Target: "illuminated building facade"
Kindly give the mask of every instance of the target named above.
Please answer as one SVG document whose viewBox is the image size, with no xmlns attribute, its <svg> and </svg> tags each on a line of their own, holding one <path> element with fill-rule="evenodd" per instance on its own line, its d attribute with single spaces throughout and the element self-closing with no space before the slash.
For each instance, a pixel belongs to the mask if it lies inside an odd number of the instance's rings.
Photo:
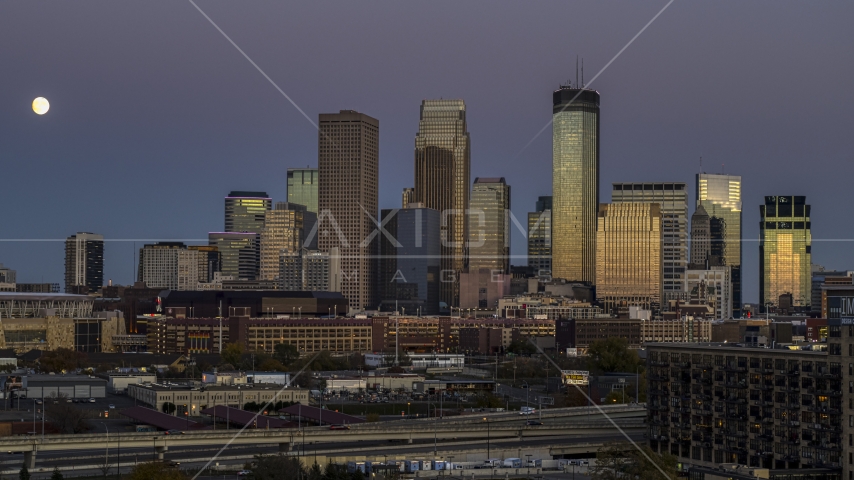
<svg viewBox="0 0 854 480">
<path fill-rule="evenodd" d="M 466 107 L 463 100 L 444 100 L 424 100 L 421 105 L 419 127 L 415 140 L 415 181 L 413 201 L 421 203 L 423 207 L 439 211 L 441 215 L 441 235 L 442 241 L 441 260 L 442 280 L 440 292 L 440 300 L 450 306 L 458 306 L 460 293 L 459 275 L 467 266 L 468 217 L 465 213 L 469 207 L 470 183 L 470 141 L 466 120 Z"/>
<path fill-rule="evenodd" d="M 274 210 L 267 210 L 265 224 L 260 233 L 260 280 L 279 280 L 280 260 L 281 255 L 295 252 L 302 248 L 309 248 L 304 245 L 307 232 L 306 227 L 315 223 L 316 217 L 312 212 L 308 212 L 306 207 L 300 204 L 294 204 L 283 202 L 277 202 Z"/>
<path fill-rule="evenodd" d="M 225 199 L 225 232 L 246 232 L 259 233 L 264 225 L 266 212 L 272 208 L 272 201 L 265 192 L 232 191 Z"/>
<path fill-rule="evenodd" d="M 612 193 L 612 203 L 656 203 L 660 205 L 662 218 L 662 256 L 661 261 L 663 268 L 663 300 L 686 300 L 684 285 L 685 272 L 688 262 L 688 195 L 685 183 L 614 183 Z"/>
<path fill-rule="evenodd" d="M 510 265 L 510 221 L 509 217 L 510 205 L 510 186 L 506 184 L 504 177 L 498 178 L 483 178 L 477 177 L 472 188 L 469 225 L 469 269 L 487 268 L 493 271 L 497 270 L 503 273 L 509 273 Z"/>
<path fill-rule="evenodd" d="M 181 242 L 159 242 L 155 244 L 146 244 L 139 251 L 139 267 L 138 280 L 144 282 L 147 287 L 174 290 L 193 290 L 197 289 L 200 277 L 198 256 L 200 252 L 196 250 L 190 250 Z"/>
<path fill-rule="evenodd" d="M 288 203 L 301 205 L 305 206 L 308 211 L 317 214 L 318 210 L 318 191 L 319 179 L 318 169 L 314 168 L 289 168 L 287 171 L 287 193 Z"/>
<path fill-rule="evenodd" d="M 212 232 L 208 234 L 209 244 L 216 247 L 221 256 L 221 271 L 222 275 L 238 280 L 256 280 L 258 275 L 259 257 L 258 234 L 251 232 L 244 233 L 230 232 Z"/>
<path fill-rule="evenodd" d="M 710 217 L 710 257 L 720 259 L 721 264 L 731 266 L 731 276 L 733 288 L 732 307 L 734 318 L 742 318 L 742 197 L 741 191 L 742 183 L 741 176 L 702 173 L 697 175 L 696 180 L 697 206 L 701 205 Z"/>
<path fill-rule="evenodd" d="M 777 305 L 780 295 L 792 294 L 793 307 L 809 308 L 811 301 L 811 236 L 810 205 L 805 204 L 805 196 L 766 196 L 764 205 L 760 205 L 760 307 L 764 308 L 768 305 Z"/>
<path fill-rule="evenodd" d="M 379 121 L 367 115 L 351 110 L 344 110 L 334 114 L 319 114 L 319 208 L 317 233 L 319 250 L 326 252 L 337 247 L 340 253 L 341 283 L 341 293 L 348 299 L 351 311 L 360 311 L 374 304 L 374 297 L 377 244 L 376 220 L 378 216 Z"/>
<path fill-rule="evenodd" d="M 572 281 L 594 282 L 596 278 L 596 258 L 597 212 L 599 205 L 599 112 L 600 94 L 595 91 L 561 86 L 553 95 L 553 155 L 552 276 Z"/>
<path fill-rule="evenodd" d="M 601 204 L 598 216 L 596 267 L 596 295 L 598 300 L 604 303 L 606 313 L 622 306 L 639 306 L 646 309 L 655 310 L 660 307 L 662 296 L 662 217 L 660 204 L 654 203 Z"/>
</svg>

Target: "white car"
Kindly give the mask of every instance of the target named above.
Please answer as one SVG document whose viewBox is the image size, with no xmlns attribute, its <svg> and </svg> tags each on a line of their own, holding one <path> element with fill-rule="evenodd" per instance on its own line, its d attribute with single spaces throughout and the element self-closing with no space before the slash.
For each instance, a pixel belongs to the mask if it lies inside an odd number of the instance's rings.
<svg viewBox="0 0 854 480">
<path fill-rule="evenodd" d="M 90 403 L 94 403 L 96 402 L 95 398 L 89 398 L 88 402 Z"/>
<path fill-rule="evenodd" d="M 115 405 L 113 404 L 109 404 L 108 408 L 111 409 L 115 409 Z"/>
</svg>

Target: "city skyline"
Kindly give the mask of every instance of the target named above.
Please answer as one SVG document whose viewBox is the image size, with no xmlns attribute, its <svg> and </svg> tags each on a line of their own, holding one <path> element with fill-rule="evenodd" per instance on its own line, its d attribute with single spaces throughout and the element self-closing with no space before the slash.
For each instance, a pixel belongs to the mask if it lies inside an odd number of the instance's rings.
<svg viewBox="0 0 854 480">
<path fill-rule="evenodd" d="M 189 239 L 204 243 L 204 232 L 218 230 L 222 215 L 216 203 L 232 189 L 264 190 L 277 200 L 285 201 L 285 169 L 316 164 L 316 134 L 310 125 L 226 45 L 194 11 L 180 10 L 168 31 L 188 29 L 200 39 L 191 52 L 210 62 L 224 61 L 228 82 L 196 82 L 197 71 L 182 70 L 167 54 L 166 65 L 198 88 L 198 94 L 187 99 L 182 81 L 171 87 L 122 61 L 109 72 L 94 71 L 81 75 L 63 67 L 64 82 L 58 84 L 60 59 L 50 55 L 35 69 L 27 56 L 10 57 L 9 92 L 39 90 L 22 101 L 5 93 L 1 100 L 5 108 L 3 158 L 20 159 L 9 165 L 9 176 L 41 178 L 47 193 L 24 208 L 12 207 L 24 191 L 14 185 L 0 193 L 10 238 L 61 239 L 81 229 L 106 236 L 104 282 L 130 283 L 134 276 L 134 251 L 149 242 Z M 601 186 L 617 181 L 685 181 L 694 197 L 692 178 L 703 156 L 706 172 L 732 172 L 744 178 L 744 303 L 758 300 L 758 222 L 754 212 L 762 197 L 779 191 L 808 196 L 816 209 L 814 262 L 832 269 L 848 269 L 854 260 L 847 243 L 820 240 L 854 238 L 849 226 L 828 219 L 848 172 L 850 155 L 840 144 L 848 116 L 836 110 L 852 95 L 841 85 L 850 64 L 826 61 L 832 57 L 848 58 L 834 38 L 843 33 L 840 6 L 818 12 L 791 4 L 769 12 L 760 6 L 739 6 L 735 11 L 702 6 L 674 5 L 591 86 L 603 93 Z M 418 128 L 414 106 L 423 98 L 465 98 L 472 139 L 472 176 L 508 176 L 514 188 L 514 216 L 523 219 L 538 196 L 548 195 L 551 143 L 545 135 L 518 153 L 548 120 L 549 92 L 573 74 L 576 54 L 585 56 L 587 72 L 595 73 L 660 6 L 635 4 L 605 21 L 598 6 L 581 6 L 586 23 L 559 42 L 545 8 L 502 5 L 493 9 L 492 26 L 516 20 L 521 11 L 536 24 L 531 36 L 497 57 L 452 56 L 442 60 L 466 74 L 439 81 L 434 77 L 418 80 L 424 69 L 399 69 L 375 85 L 376 75 L 344 85 L 324 67 L 301 80 L 274 69 L 268 71 L 309 115 L 351 107 L 371 113 L 387 126 L 381 141 L 380 208 L 400 206 L 400 189 L 411 185 L 411 134 Z M 21 281 L 61 281 L 62 248 L 52 243 L 25 244 L 6 242 L 0 245 L 0 261 L 17 270 Z M 148 187 L 149 198 L 142 205 L 121 197 L 117 202 L 99 188 L 70 192 L 66 187 L 92 177 L 82 173 L 97 170 L 107 184 L 127 184 L 141 166 L 174 168 L 172 174 Z M 249 9 L 227 22 L 229 7 L 217 7 L 209 12 L 265 70 L 277 59 L 258 42 L 272 25 L 250 22 L 258 33 L 246 29 L 246 20 L 267 14 L 266 8 Z M 816 98 L 806 113 L 814 118 L 805 126 L 782 112 L 781 93 L 788 90 L 792 54 L 806 59 L 801 66 L 814 74 Z M 94 64 L 85 47 L 96 37 L 65 39 L 66 7 L 38 13 L 47 28 L 80 49 L 68 60 L 85 65 Z M 750 103 L 711 95 L 725 68 L 737 72 L 738 87 L 751 91 Z M 23 46 L 41 54 L 35 39 L 43 34 L 10 24 L 2 35 L 21 39 Z M 228 168 L 229 175 L 205 175 L 198 184 L 180 184 L 188 200 L 173 202 L 179 178 L 198 178 L 202 164 L 213 173 Z M 36 93 L 51 99 L 51 111 L 37 120 L 28 107 Z M 467 6 L 452 23 L 461 31 L 475 17 L 476 6 Z M 299 70 L 306 62 L 273 40 L 269 43 Z M 695 30 L 681 50 L 670 46 L 687 23 Z M 811 161 L 807 179 L 822 179 L 822 189 L 794 173 L 803 161 Z M 90 21 L 99 34 L 98 20 L 122 11 L 117 7 L 93 13 Z M 525 75 L 494 75 L 513 62 L 525 66 Z M 152 84 L 162 98 L 130 94 L 142 84 Z M 525 242 L 513 229 L 512 254 L 525 255 Z M 70 123 L 103 125 L 98 134 L 67 128 Z M 35 15 L 35 7 L 17 4 L 8 17 Z M 224 109 L 252 129 L 250 134 L 216 112 Z M 117 34 L 114 44 L 124 51 L 135 37 Z M 368 55 L 387 55 L 391 65 L 402 59 L 397 52 L 385 50 Z M 348 9 L 329 19 L 333 24 L 359 13 Z M 754 19 L 765 18 L 765 35 L 755 36 Z M 784 38 L 777 49 L 767 50 L 764 38 Z M 696 58 L 697 47 L 703 54 L 690 73 L 683 62 Z M 299 7 L 295 17 L 318 15 L 311 7 Z M 716 18 L 727 27 L 711 27 L 697 18 Z M 61 194 L 76 201 L 48 208 Z M 436 69 L 436 59 L 420 55 L 417 61 Z M 126 52 L 133 65 L 143 50 L 135 48 Z M 121 103 L 134 117 L 108 107 Z M 138 132 L 126 130 L 124 121 L 137 122 Z M 105 102 L 86 100 L 97 89 Z M 503 43 L 508 37 L 490 32 L 489 37 Z M 614 27 L 614 35 L 600 33 L 605 26 Z M 427 8 L 425 15 L 439 15 L 440 9 Z M 405 26 L 415 21 L 400 11 Z M 404 31 L 398 43 L 413 41 Z M 796 31 L 790 26 L 795 18 L 802 19 Z M 758 51 L 763 52 L 761 65 L 754 62 Z M 135 11 L 143 20 L 154 14 Z M 391 33 L 380 28 L 377 39 Z M 812 138 L 808 150 L 801 139 Z M 822 59 L 805 52 L 823 52 Z M 116 238 L 140 240 L 117 243 Z"/>
</svg>

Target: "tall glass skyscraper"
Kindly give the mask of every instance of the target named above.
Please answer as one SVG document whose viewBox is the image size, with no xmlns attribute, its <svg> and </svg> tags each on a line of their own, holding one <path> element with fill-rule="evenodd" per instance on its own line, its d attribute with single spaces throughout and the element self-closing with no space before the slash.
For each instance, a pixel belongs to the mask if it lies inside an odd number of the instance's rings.
<svg viewBox="0 0 854 480">
<path fill-rule="evenodd" d="M 742 217 L 741 176 L 701 173 L 696 176 L 697 183 L 696 187 L 697 205 L 702 205 L 710 218 L 710 258 L 720 259 L 721 263 L 732 268 L 731 277 L 733 291 L 732 298 L 733 305 L 732 314 L 734 318 L 742 318 L 742 280 L 741 275 L 742 267 Z"/>
<path fill-rule="evenodd" d="M 450 306 L 457 306 L 459 302 L 460 274 L 467 266 L 468 217 L 465 212 L 469 207 L 470 181 L 470 141 L 466 120 L 466 107 L 463 100 L 425 100 L 421 103 L 419 129 L 415 139 L 415 184 L 414 202 L 420 202 L 426 208 L 431 208 L 440 212 L 442 245 L 441 256 L 442 281 L 440 289 L 440 301 Z"/>
<path fill-rule="evenodd" d="M 293 204 L 297 204 L 305 206 L 308 211 L 317 214 L 318 210 L 318 169 L 314 168 L 289 168 L 287 172 L 287 189 L 288 203 Z"/>
<path fill-rule="evenodd" d="M 534 275 L 551 275 L 552 266 L 551 237 L 552 196 L 540 196 L 537 201 L 535 212 L 528 212 L 528 248 L 527 252 L 529 272 Z"/>
<path fill-rule="evenodd" d="M 498 178 L 479 178 L 475 179 L 472 189 L 469 224 L 469 268 L 473 270 L 480 268 L 488 268 L 492 270 L 499 270 L 503 273 L 509 273 L 510 265 L 510 226 L 509 222 L 510 200 L 510 186 L 506 184 L 504 177 Z"/>
<path fill-rule="evenodd" d="M 210 246 L 216 246 L 221 258 L 221 270 L 222 275 L 230 277 L 234 280 L 257 280 L 259 276 L 259 258 L 260 254 L 259 243 L 259 234 L 251 232 L 209 232 L 208 237 Z"/>
<path fill-rule="evenodd" d="M 770 304 L 776 306 L 781 294 L 791 294 L 794 307 L 809 307 L 811 302 L 811 236 L 810 205 L 805 204 L 805 196 L 766 196 L 764 205 L 760 205 L 760 299 L 763 310 Z"/>
<path fill-rule="evenodd" d="M 272 208 L 272 199 L 264 192 L 231 191 L 225 199 L 225 232 L 248 232 L 259 233 L 264 225 L 266 212 Z"/>
<path fill-rule="evenodd" d="M 595 282 L 597 213 L 599 205 L 599 112 L 600 96 L 597 91 L 561 86 L 553 95 L 553 154 L 552 273 L 554 277 L 575 281 Z"/>
<path fill-rule="evenodd" d="M 688 195 L 685 183 L 613 183 L 612 203 L 657 203 L 661 206 L 663 245 L 662 259 L 663 271 L 663 303 L 669 300 L 688 300 L 684 282 L 686 269 L 688 264 Z"/>
</svg>

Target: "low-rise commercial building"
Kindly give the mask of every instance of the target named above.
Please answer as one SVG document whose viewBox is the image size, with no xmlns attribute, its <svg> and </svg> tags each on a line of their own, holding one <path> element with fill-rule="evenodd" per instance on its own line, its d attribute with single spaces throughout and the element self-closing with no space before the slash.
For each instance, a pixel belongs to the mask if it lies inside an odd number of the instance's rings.
<svg viewBox="0 0 854 480">
<path fill-rule="evenodd" d="M 578 355 L 584 354 L 591 344 L 598 340 L 604 340 L 610 337 L 621 337 L 627 340 L 629 348 L 636 349 L 641 348 L 642 341 L 641 332 L 641 319 L 602 318 L 594 319 L 580 319 L 560 320 L 556 321 L 555 346 L 559 351 L 568 348 L 575 349 Z"/>
<path fill-rule="evenodd" d="M 309 390 L 297 388 L 284 388 L 280 385 L 274 384 L 263 384 L 224 386 L 225 385 L 198 387 L 175 384 L 147 384 L 143 385 L 129 385 L 128 390 L 128 396 L 159 411 L 164 411 L 164 405 L 169 403 L 175 406 L 175 414 L 181 416 L 187 412 L 191 415 L 198 415 L 202 409 L 220 405 L 242 408 L 245 404 L 253 402 L 263 404 L 269 402 L 275 403 L 279 401 L 300 403 L 304 405 L 308 404 Z"/>
<path fill-rule="evenodd" d="M 35 399 L 48 399 L 61 398 L 74 399 L 105 398 L 107 381 L 105 379 L 87 375 L 38 375 L 26 375 L 22 376 L 23 397 Z"/>
<path fill-rule="evenodd" d="M 156 376 L 154 373 L 140 372 L 138 373 L 107 373 L 108 389 L 110 393 L 117 394 L 126 393 L 129 385 L 151 383 L 156 383 Z"/>
</svg>

